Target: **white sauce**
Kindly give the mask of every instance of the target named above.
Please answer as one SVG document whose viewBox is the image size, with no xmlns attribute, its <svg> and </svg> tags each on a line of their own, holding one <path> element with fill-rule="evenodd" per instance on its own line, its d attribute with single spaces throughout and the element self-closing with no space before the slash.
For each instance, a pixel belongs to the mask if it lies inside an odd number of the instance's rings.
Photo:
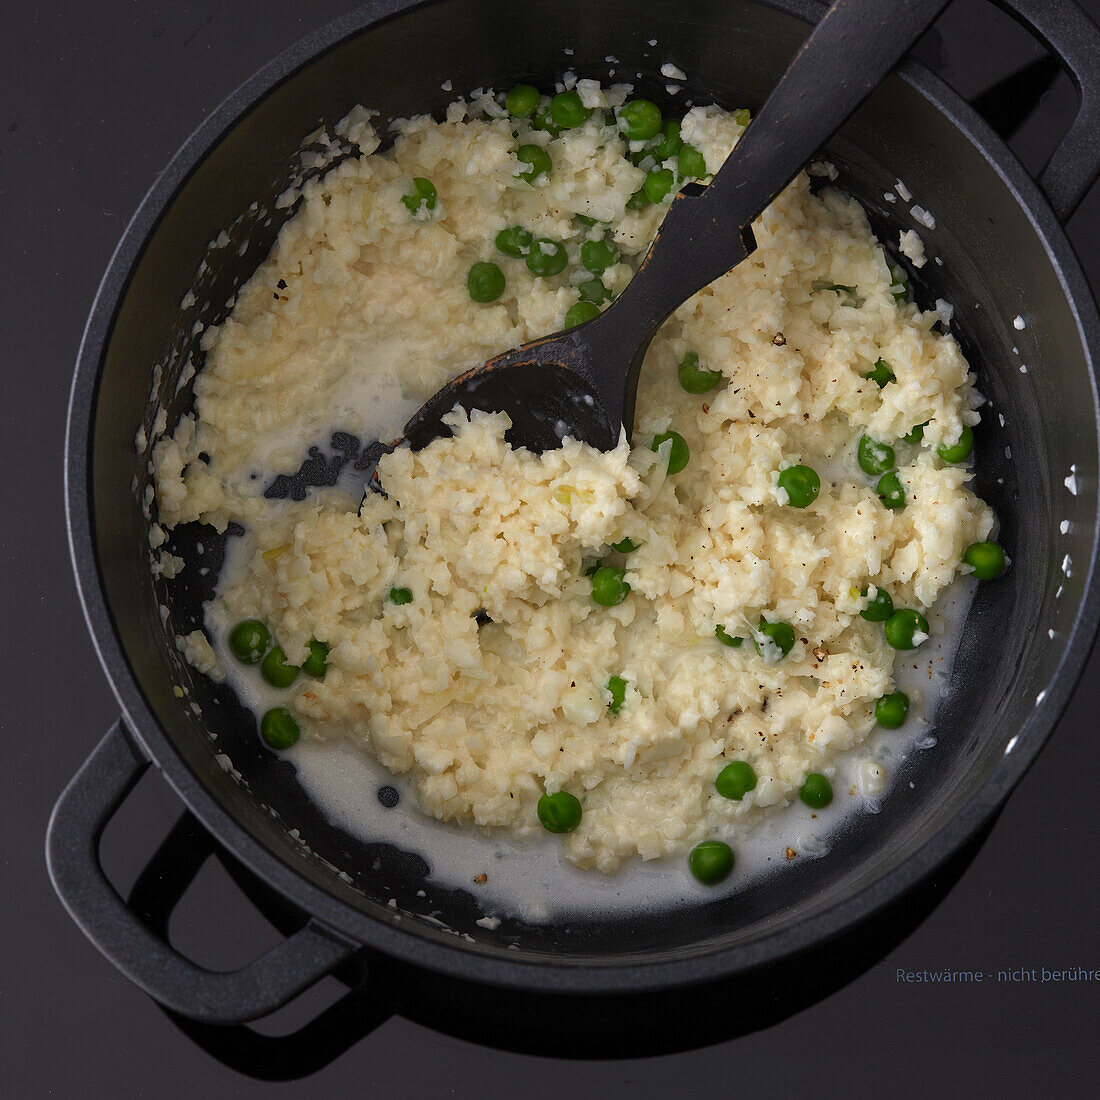
<svg viewBox="0 0 1100 1100">
<path fill-rule="evenodd" d="M 368 842 L 388 842 L 422 857 L 430 867 L 430 880 L 442 886 L 465 890 L 483 899 L 482 927 L 493 928 L 501 916 L 516 916 L 531 921 L 550 921 L 581 912 L 622 913 L 736 894 L 786 865 L 788 848 L 795 852 L 792 860 L 827 857 L 837 832 L 851 814 L 879 812 L 882 799 L 891 796 L 893 780 L 902 762 L 914 751 L 929 751 L 937 742 L 929 733 L 938 701 L 951 671 L 964 620 L 977 582 L 960 577 L 929 613 L 931 637 L 919 650 L 897 656 L 894 685 L 912 700 L 907 722 L 900 730 L 876 730 L 865 742 L 837 756 L 835 766 L 825 767 L 835 798 L 826 810 L 812 811 L 797 800 L 769 814 L 750 833 L 735 842 L 736 871 L 721 886 L 704 887 L 693 879 L 683 858 L 636 862 L 610 876 L 582 870 L 560 859 L 558 841 L 550 834 L 521 842 L 501 833 L 437 821 L 419 812 L 412 784 L 386 770 L 356 746 L 304 739 L 282 755 L 295 765 L 301 785 L 331 823 Z M 217 599 L 206 606 L 205 629 L 233 690 L 258 717 L 268 708 L 286 703 L 287 692 L 265 684 L 257 666 L 242 666 L 227 649 L 230 622 Z M 218 587 L 231 584 L 250 558 L 249 534 L 230 540 Z M 376 794 L 383 785 L 397 789 L 401 799 L 395 808 L 384 808 Z M 375 423 L 383 437 L 393 427 L 382 414 Z M 230 759 L 224 756 L 223 768 L 236 775 Z M 386 411 L 391 418 L 397 405 L 392 402 Z"/>
</svg>

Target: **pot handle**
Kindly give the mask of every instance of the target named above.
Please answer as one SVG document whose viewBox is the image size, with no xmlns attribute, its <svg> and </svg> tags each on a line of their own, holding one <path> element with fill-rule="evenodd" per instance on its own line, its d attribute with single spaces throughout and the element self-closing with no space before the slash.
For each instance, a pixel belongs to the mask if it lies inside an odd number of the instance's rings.
<svg viewBox="0 0 1100 1100">
<path fill-rule="evenodd" d="M 1100 174 L 1100 29 L 1074 0 L 993 0 L 996 4 L 1030 31 L 1048 48 L 1070 76 L 1078 95 L 1078 110 L 1068 130 L 1040 173 L 1038 181 L 1061 223 L 1066 223 Z"/>
<path fill-rule="evenodd" d="M 229 972 L 208 971 L 185 958 L 146 926 L 115 891 L 99 863 L 99 843 L 103 830 L 150 764 L 132 741 L 120 721 L 108 732 L 60 796 L 51 816 L 46 839 L 47 865 L 55 889 L 74 921 L 108 960 L 156 1001 L 183 1016 L 209 1023 L 228 1024 L 257 1019 L 284 1005 L 354 953 L 356 947 L 312 919 L 275 947 L 242 969 Z"/>
</svg>

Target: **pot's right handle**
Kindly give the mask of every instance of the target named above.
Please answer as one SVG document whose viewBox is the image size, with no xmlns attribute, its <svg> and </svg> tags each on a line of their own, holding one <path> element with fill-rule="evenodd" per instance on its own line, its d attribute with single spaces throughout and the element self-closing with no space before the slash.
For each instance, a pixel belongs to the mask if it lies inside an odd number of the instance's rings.
<svg viewBox="0 0 1100 1100">
<path fill-rule="evenodd" d="M 356 947 L 312 920 L 248 966 L 233 972 L 211 972 L 186 959 L 142 922 L 113 888 L 100 865 L 98 850 L 101 832 L 149 765 L 119 721 L 102 740 L 62 794 L 51 816 L 45 844 L 51 881 L 72 917 L 93 943 L 123 974 L 163 1005 L 191 1019 L 220 1024 L 236 1023 L 259 1018 L 273 1011 L 324 976 L 353 953 Z"/>
<path fill-rule="evenodd" d="M 993 0 L 996 4 L 1033 33 L 1063 65 L 1074 84 L 1079 98 L 1077 113 L 1067 132 L 1040 173 L 1038 181 L 1060 221 L 1065 224 L 1100 175 L 1100 29 L 1074 0 Z"/>
</svg>

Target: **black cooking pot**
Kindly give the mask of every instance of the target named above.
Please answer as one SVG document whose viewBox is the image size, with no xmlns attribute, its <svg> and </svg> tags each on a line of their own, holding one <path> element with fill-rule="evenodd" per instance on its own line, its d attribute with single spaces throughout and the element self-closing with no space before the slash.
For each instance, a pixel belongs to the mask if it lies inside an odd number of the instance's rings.
<svg viewBox="0 0 1100 1100">
<path fill-rule="evenodd" d="M 915 226 L 941 261 L 910 274 L 925 306 L 940 296 L 956 305 L 952 325 L 993 404 L 978 432 L 977 490 L 998 514 L 1013 566 L 1000 582 L 979 589 L 935 730 L 939 745 L 904 762 L 878 815 L 855 819 L 837 838 L 827 859 L 796 861 L 764 882 L 733 896 L 662 912 L 538 925 L 511 919 L 486 930 L 474 895 L 437 887 L 420 859 L 386 844 L 366 844 L 328 823 L 300 790 L 290 765 L 262 747 L 250 712 L 183 661 L 173 639 L 198 627 L 226 544 L 208 528 L 179 528 L 168 547 L 187 563 L 176 578 L 153 577 L 143 505 L 149 456 L 135 454 L 134 433 L 162 405 L 171 428 L 192 403 L 191 386 L 178 384 L 201 324 L 219 323 L 291 212 L 275 203 L 288 184 L 316 171 L 301 138 L 362 102 L 389 118 L 443 109 L 455 94 L 527 80 L 543 85 L 566 67 L 597 78 L 634 78 L 644 95 L 667 101 L 660 64 L 673 59 L 690 74 L 679 98 L 732 107 L 760 104 L 822 8 L 811 0 L 717 0 L 673 6 L 654 0 L 604 0 L 598 10 L 578 0 L 382 2 L 360 9 L 292 48 L 233 95 L 186 143 L 139 208 L 109 266 L 88 323 L 73 388 L 68 434 L 67 497 L 74 563 L 90 627 L 124 714 L 62 795 L 51 823 L 47 849 L 54 884 L 75 919 L 106 956 L 154 998 L 187 1016 L 214 1022 L 249 1020 L 274 1009 L 366 945 L 448 976 L 515 988 L 589 992 L 655 990 L 745 972 L 828 940 L 898 897 L 950 857 L 990 819 L 1040 750 L 1083 668 L 1100 612 L 1096 585 L 1098 418 L 1094 361 L 1100 349 L 1098 314 L 1061 227 L 1100 170 L 1100 32 L 1073 4 L 1023 0 L 1004 5 L 1033 28 L 1073 74 L 1082 100 L 1075 122 L 1036 184 L 975 112 L 922 67 L 906 62 L 827 147 L 841 186 L 861 201 L 885 244 Z M 202 823 L 245 867 L 310 919 L 276 949 L 234 974 L 210 973 L 179 956 L 117 896 L 98 866 L 101 829 L 152 762 Z M 363 442 L 341 436 L 273 490 L 296 493 L 360 458 Z M 883 199 L 899 177 L 937 220 L 934 232 L 912 223 L 908 204 Z M 163 363 L 150 403 L 150 369 Z M 228 226 L 228 245 L 208 246 Z"/>
</svg>

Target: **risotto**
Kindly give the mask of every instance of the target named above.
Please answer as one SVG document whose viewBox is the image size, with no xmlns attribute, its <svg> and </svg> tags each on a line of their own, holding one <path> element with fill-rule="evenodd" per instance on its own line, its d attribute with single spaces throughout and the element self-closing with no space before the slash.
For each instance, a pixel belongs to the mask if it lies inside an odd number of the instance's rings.
<svg viewBox="0 0 1100 1100">
<path fill-rule="evenodd" d="M 797 799 L 824 808 L 837 754 L 862 742 L 876 726 L 904 723 L 909 700 L 893 690 L 894 655 L 928 639 L 927 611 L 957 575 L 995 573 L 992 512 L 966 485 L 979 397 L 957 342 L 911 300 L 855 201 L 801 174 L 757 221 L 755 254 L 681 307 L 655 338 L 642 371 L 633 437 L 605 454 L 573 440 L 540 456 L 508 445 L 505 415 L 452 412 L 453 437 L 384 454 L 376 469 L 382 493 L 320 489 L 300 501 L 267 499 L 262 491 L 338 430 L 369 442 L 377 404 L 394 394 L 396 424 L 443 383 L 499 352 L 592 315 L 626 286 L 681 181 L 716 172 L 748 122 L 747 113 L 694 106 L 676 126 L 629 98 L 629 89 L 573 81 L 552 100 L 531 91 L 454 102 L 443 120 L 406 119 L 384 153 L 368 112 L 357 107 L 337 129 L 362 152 L 302 188 L 300 206 L 220 327 L 206 331 L 194 413 L 154 447 L 159 522 L 244 526 L 250 560 L 218 589 L 221 622 L 238 623 L 228 647 L 286 695 L 262 720 L 263 735 L 276 748 L 313 740 L 349 743 L 412 781 L 424 814 L 524 836 L 559 831 L 563 856 L 581 867 L 610 872 L 626 861 L 693 852 L 696 875 L 721 877 L 723 850 L 766 814 Z M 188 644 L 209 671 L 211 650 L 200 635 Z"/>
</svg>

